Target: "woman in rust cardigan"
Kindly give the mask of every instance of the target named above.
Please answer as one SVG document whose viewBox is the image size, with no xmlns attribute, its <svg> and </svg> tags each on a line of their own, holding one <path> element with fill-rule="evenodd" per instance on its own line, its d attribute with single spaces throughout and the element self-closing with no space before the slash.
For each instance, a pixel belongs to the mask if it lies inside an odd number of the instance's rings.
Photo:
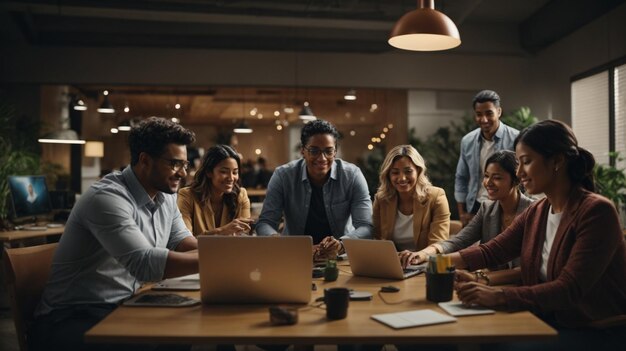
<svg viewBox="0 0 626 351">
<path fill-rule="evenodd" d="M 248 234 L 250 230 L 250 203 L 245 189 L 239 187 L 238 183 L 240 166 L 240 157 L 231 147 L 224 145 L 217 145 L 209 149 L 206 153 L 190 187 L 179 190 L 177 203 L 186 226 L 195 236 L 204 235 L 229 235 Z"/>
<path fill-rule="evenodd" d="M 400 145 L 392 149 L 385 158 L 381 167 L 380 185 L 375 197 L 373 212 L 374 235 L 375 239 L 393 240 L 398 251 L 417 251 L 435 243 L 449 238 L 450 213 L 448 202 L 443 189 L 432 186 L 426 174 L 425 162 L 417 150 L 410 145 Z"/>
<path fill-rule="evenodd" d="M 477 269 L 506 262 L 520 255 L 522 287 L 494 287 L 472 281 L 467 274 L 458 275 L 465 281 L 457 284 L 457 296 L 465 303 L 509 310 L 530 310 L 558 329 L 561 336 L 556 349 L 570 345 L 579 346 L 584 345 L 602 348 L 603 343 L 610 343 L 626 334 L 624 325 L 598 331 L 593 328 L 609 320 L 626 314 L 626 247 L 615 206 L 611 201 L 593 192 L 595 188 L 592 172 L 595 162 L 592 154 L 577 145 L 577 141 L 571 129 L 563 123 L 555 120 L 545 120 L 523 130 L 515 141 L 515 151 L 520 164 L 517 174 L 529 194 L 545 193 L 546 197 L 520 214 L 504 232 L 485 244 L 463 250 L 450 255 L 457 268 Z"/>
</svg>

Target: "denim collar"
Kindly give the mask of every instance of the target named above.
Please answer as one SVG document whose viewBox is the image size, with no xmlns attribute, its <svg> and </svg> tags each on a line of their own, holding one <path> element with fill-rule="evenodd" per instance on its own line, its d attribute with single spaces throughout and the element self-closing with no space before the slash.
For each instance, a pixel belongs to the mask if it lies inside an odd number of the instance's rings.
<svg viewBox="0 0 626 351">
<path fill-rule="evenodd" d="M 299 161 L 300 165 L 298 166 L 300 167 L 301 179 L 302 182 L 309 182 L 305 158 L 304 160 L 304 158 Z M 335 159 L 332 164 L 330 174 L 330 179 L 336 180 L 337 178 L 337 159 Z"/>
</svg>

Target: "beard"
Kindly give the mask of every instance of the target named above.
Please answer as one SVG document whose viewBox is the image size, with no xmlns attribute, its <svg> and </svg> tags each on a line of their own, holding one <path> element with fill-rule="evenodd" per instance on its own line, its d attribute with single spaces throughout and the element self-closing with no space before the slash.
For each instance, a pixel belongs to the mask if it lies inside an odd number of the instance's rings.
<svg viewBox="0 0 626 351">
<path fill-rule="evenodd" d="M 159 173 L 157 169 L 153 168 L 150 173 L 150 182 L 153 188 L 161 192 L 168 194 L 175 194 L 178 190 L 179 185 L 172 186 L 170 182 L 174 180 L 181 180 L 181 178 L 178 174 L 174 174 L 167 178 L 164 174 Z"/>
</svg>

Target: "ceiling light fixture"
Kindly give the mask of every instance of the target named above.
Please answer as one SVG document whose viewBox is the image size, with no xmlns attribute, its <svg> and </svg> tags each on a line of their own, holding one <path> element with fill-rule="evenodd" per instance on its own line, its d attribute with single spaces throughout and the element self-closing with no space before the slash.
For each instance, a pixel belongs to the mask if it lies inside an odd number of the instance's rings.
<svg viewBox="0 0 626 351">
<path fill-rule="evenodd" d="M 85 144 L 85 140 L 80 139 L 77 132 L 71 128 L 70 124 L 69 109 L 73 107 L 68 95 L 63 95 L 64 101 L 67 107 L 62 110 L 58 122 L 57 129 L 43 135 L 43 137 L 38 139 L 38 143 L 70 144 Z"/>
<path fill-rule="evenodd" d="M 461 45 L 460 33 L 452 20 L 444 14 L 436 10 L 435 11 L 434 0 L 418 0 L 418 9 L 411 11 L 400 18 L 392 30 L 388 43 L 392 46 L 403 50 L 420 51 L 435 51 L 451 49 Z"/>
<path fill-rule="evenodd" d="M 349 89 L 345 95 L 344 94 L 344 99 L 348 101 L 353 101 L 357 99 L 356 93 L 354 89 Z"/>
<path fill-rule="evenodd" d="M 110 114 L 115 113 L 115 110 L 109 100 L 108 97 L 109 92 L 106 90 L 104 90 L 103 95 L 104 95 L 104 99 L 102 103 L 98 109 L 96 110 L 100 113 L 105 113 Z"/>
<path fill-rule="evenodd" d="M 233 130 L 234 133 L 241 134 L 248 134 L 253 132 L 253 129 L 249 127 L 245 120 L 242 120 Z"/>
<path fill-rule="evenodd" d="M 305 101 L 301 110 L 299 114 L 299 119 L 306 121 L 316 120 L 317 118 L 313 113 L 309 105 L 308 101 Z"/>
<path fill-rule="evenodd" d="M 42 138 L 38 139 L 38 143 L 45 143 L 66 144 L 85 144 L 85 140 L 80 140 L 75 130 L 67 129 L 65 130 L 55 131 L 47 134 Z"/>
<path fill-rule="evenodd" d="M 117 128 L 119 131 L 128 132 L 131 130 L 131 124 L 130 120 L 125 120 L 120 123 L 120 124 Z"/>
<path fill-rule="evenodd" d="M 73 104 L 73 109 L 77 111 L 83 111 L 87 110 L 87 107 L 82 99 L 77 99 Z"/>
</svg>

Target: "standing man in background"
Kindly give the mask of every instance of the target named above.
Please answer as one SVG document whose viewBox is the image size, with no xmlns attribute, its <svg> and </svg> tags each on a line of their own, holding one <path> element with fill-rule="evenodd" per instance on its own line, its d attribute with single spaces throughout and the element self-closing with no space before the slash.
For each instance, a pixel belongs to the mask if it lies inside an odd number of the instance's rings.
<svg viewBox="0 0 626 351">
<path fill-rule="evenodd" d="M 501 150 L 513 150 L 513 143 L 519 131 L 501 122 L 502 109 L 500 105 L 500 97 L 494 90 L 482 90 L 473 99 L 474 118 L 478 128 L 470 132 L 463 137 L 460 144 L 460 155 L 455 176 L 455 197 L 461 222 L 465 226 L 477 212 L 483 200 L 487 198 L 486 189 L 482 186 L 483 170 L 487 159 L 495 152 Z"/>
</svg>

